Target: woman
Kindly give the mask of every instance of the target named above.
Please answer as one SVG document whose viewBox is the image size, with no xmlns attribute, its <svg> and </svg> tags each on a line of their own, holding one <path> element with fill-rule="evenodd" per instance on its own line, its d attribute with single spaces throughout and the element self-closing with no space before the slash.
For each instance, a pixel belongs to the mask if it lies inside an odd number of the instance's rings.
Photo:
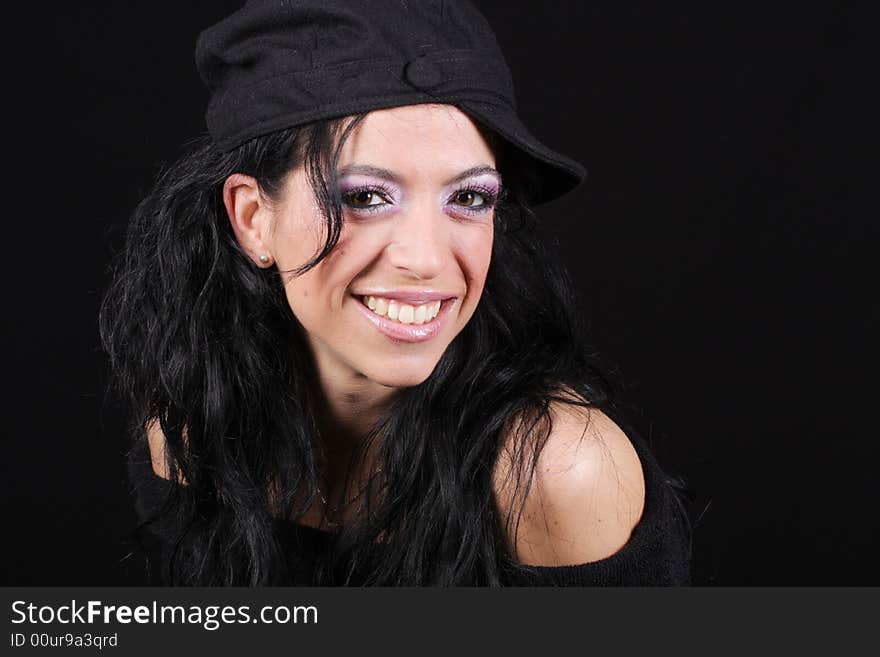
<svg viewBox="0 0 880 657">
<path fill-rule="evenodd" d="M 254 1 L 201 34 L 196 63 L 212 94 L 207 116 L 210 138 L 167 170 L 133 216 L 125 252 L 102 312 L 102 335 L 121 384 L 132 402 L 135 441 L 130 464 L 155 582 L 179 584 L 367 584 L 400 585 L 602 584 L 680 584 L 688 581 L 687 525 L 673 490 L 645 447 L 617 416 L 609 387 L 587 354 L 564 273 L 536 240 L 531 204 L 557 197 L 581 182 L 583 169 L 532 138 L 516 116 L 509 74 L 490 28 L 472 6 L 463 2 L 301 2 Z"/>
</svg>

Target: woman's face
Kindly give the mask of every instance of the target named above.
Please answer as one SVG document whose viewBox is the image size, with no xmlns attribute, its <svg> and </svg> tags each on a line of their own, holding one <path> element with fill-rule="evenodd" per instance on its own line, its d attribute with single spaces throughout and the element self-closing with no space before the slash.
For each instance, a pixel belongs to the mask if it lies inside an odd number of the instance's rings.
<svg viewBox="0 0 880 657">
<path fill-rule="evenodd" d="M 320 264 L 299 277 L 286 277 L 286 293 L 291 309 L 304 327 L 321 375 L 341 382 L 364 378 L 392 388 L 418 385 L 430 375 L 446 348 L 471 318 L 482 293 L 490 261 L 493 238 L 494 205 L 501 188 L 492 150 L 476 125 L 462 112 L 447 105 L 420 105 L 372 112 L 357 126 L 344 145 L 338 167 L 338 179 L 345 219 L 338 245 Z M 308 261 L 324 245 L 325 224 L 302 167 L 289 175 L 280 200 L 273 208 L 269 247 L 280 272 L 292 270 Z"/>
</svg>

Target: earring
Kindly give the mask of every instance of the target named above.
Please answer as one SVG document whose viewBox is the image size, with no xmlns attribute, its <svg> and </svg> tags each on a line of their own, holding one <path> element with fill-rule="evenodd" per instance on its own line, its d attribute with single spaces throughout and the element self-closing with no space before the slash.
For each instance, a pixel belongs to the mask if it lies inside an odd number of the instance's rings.
<svg viewBox="0 0 880 657">
<path fill-rule="evenodd" d="M 270 257 L 268 255 L 262 254 L 259 256 L 259 260 L 261 264 L 266 264 L 270 261 Z"/>
</svg>

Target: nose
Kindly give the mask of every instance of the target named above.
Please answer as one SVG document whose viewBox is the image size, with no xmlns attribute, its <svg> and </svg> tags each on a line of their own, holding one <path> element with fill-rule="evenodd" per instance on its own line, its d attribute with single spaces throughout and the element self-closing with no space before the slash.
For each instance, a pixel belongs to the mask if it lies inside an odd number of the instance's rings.
<svg viewBox="0 0 880 657">
<path fill-rule="evenodd" d="M 387 252 L 391 264 L 399 270 L 404 270 L 416 278 L 427 280 L 437 277 L 442 271 L 450 254 L 451 245 L 449 219 L 440 209 L 430 207 L 426 204 L 411 208 L 396 218 Z"/>
</svg>

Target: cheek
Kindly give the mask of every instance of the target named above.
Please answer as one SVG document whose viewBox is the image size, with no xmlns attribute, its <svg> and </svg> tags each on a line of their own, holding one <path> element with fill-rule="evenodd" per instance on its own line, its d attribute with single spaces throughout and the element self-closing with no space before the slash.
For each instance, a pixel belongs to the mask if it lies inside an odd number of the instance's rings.
<svg viewBox="0 0 880 657">
<path fill-rule="evenodd" d="M 297 212 L 290 212 L 278 218 L 272 226 L 271 237 L 271 247 L 275 260 L 280 271 L 291 271 L 305 264 L 317 253 L 323 245 L 324 239 L 324 230 L 322 220 L 318 217 L 310 219 Z"/>
<path fill-rule="evenodd" d="M 289 279 L 286 286 L 288 300 L 294 313 L 301 318 L 306 314 L 314 315 L 325 311 L 329 312 L 342 306 L 350 292 L 351 283 L 365 271 L 381 250 L 382 240 L 367 231 L 350 230 L 347 226 L 343 226 L 341 235 L 333 250 L 328 254 L 313 268 L 301 276 Z M 313 257 L 324 244 L 323 234 L 319 239 L 296 264 L 301 265 Z"/>
<path fill-rule="evenodd" d="M 381 231 L 365 229 L 344 224 L 338 240 L 332 251 L 315 267 L 316 278 L 320 281 L 320 286 L 337 288 L 347 286 L 365 271 L 376 258 L 380 256 L 387 241 Z M 323 247 L 323 240 L 319 246 Z"/>
<path fill-rule="evenodd" d="M 490 264 L 492 252 L 494 235 L 493 226 L 491 225 L 470 231 L 459 241 L 462 257 L 463 268 L 469 280 L 469 285 L 481 289 L 485 281 Z"/>
</svg>

